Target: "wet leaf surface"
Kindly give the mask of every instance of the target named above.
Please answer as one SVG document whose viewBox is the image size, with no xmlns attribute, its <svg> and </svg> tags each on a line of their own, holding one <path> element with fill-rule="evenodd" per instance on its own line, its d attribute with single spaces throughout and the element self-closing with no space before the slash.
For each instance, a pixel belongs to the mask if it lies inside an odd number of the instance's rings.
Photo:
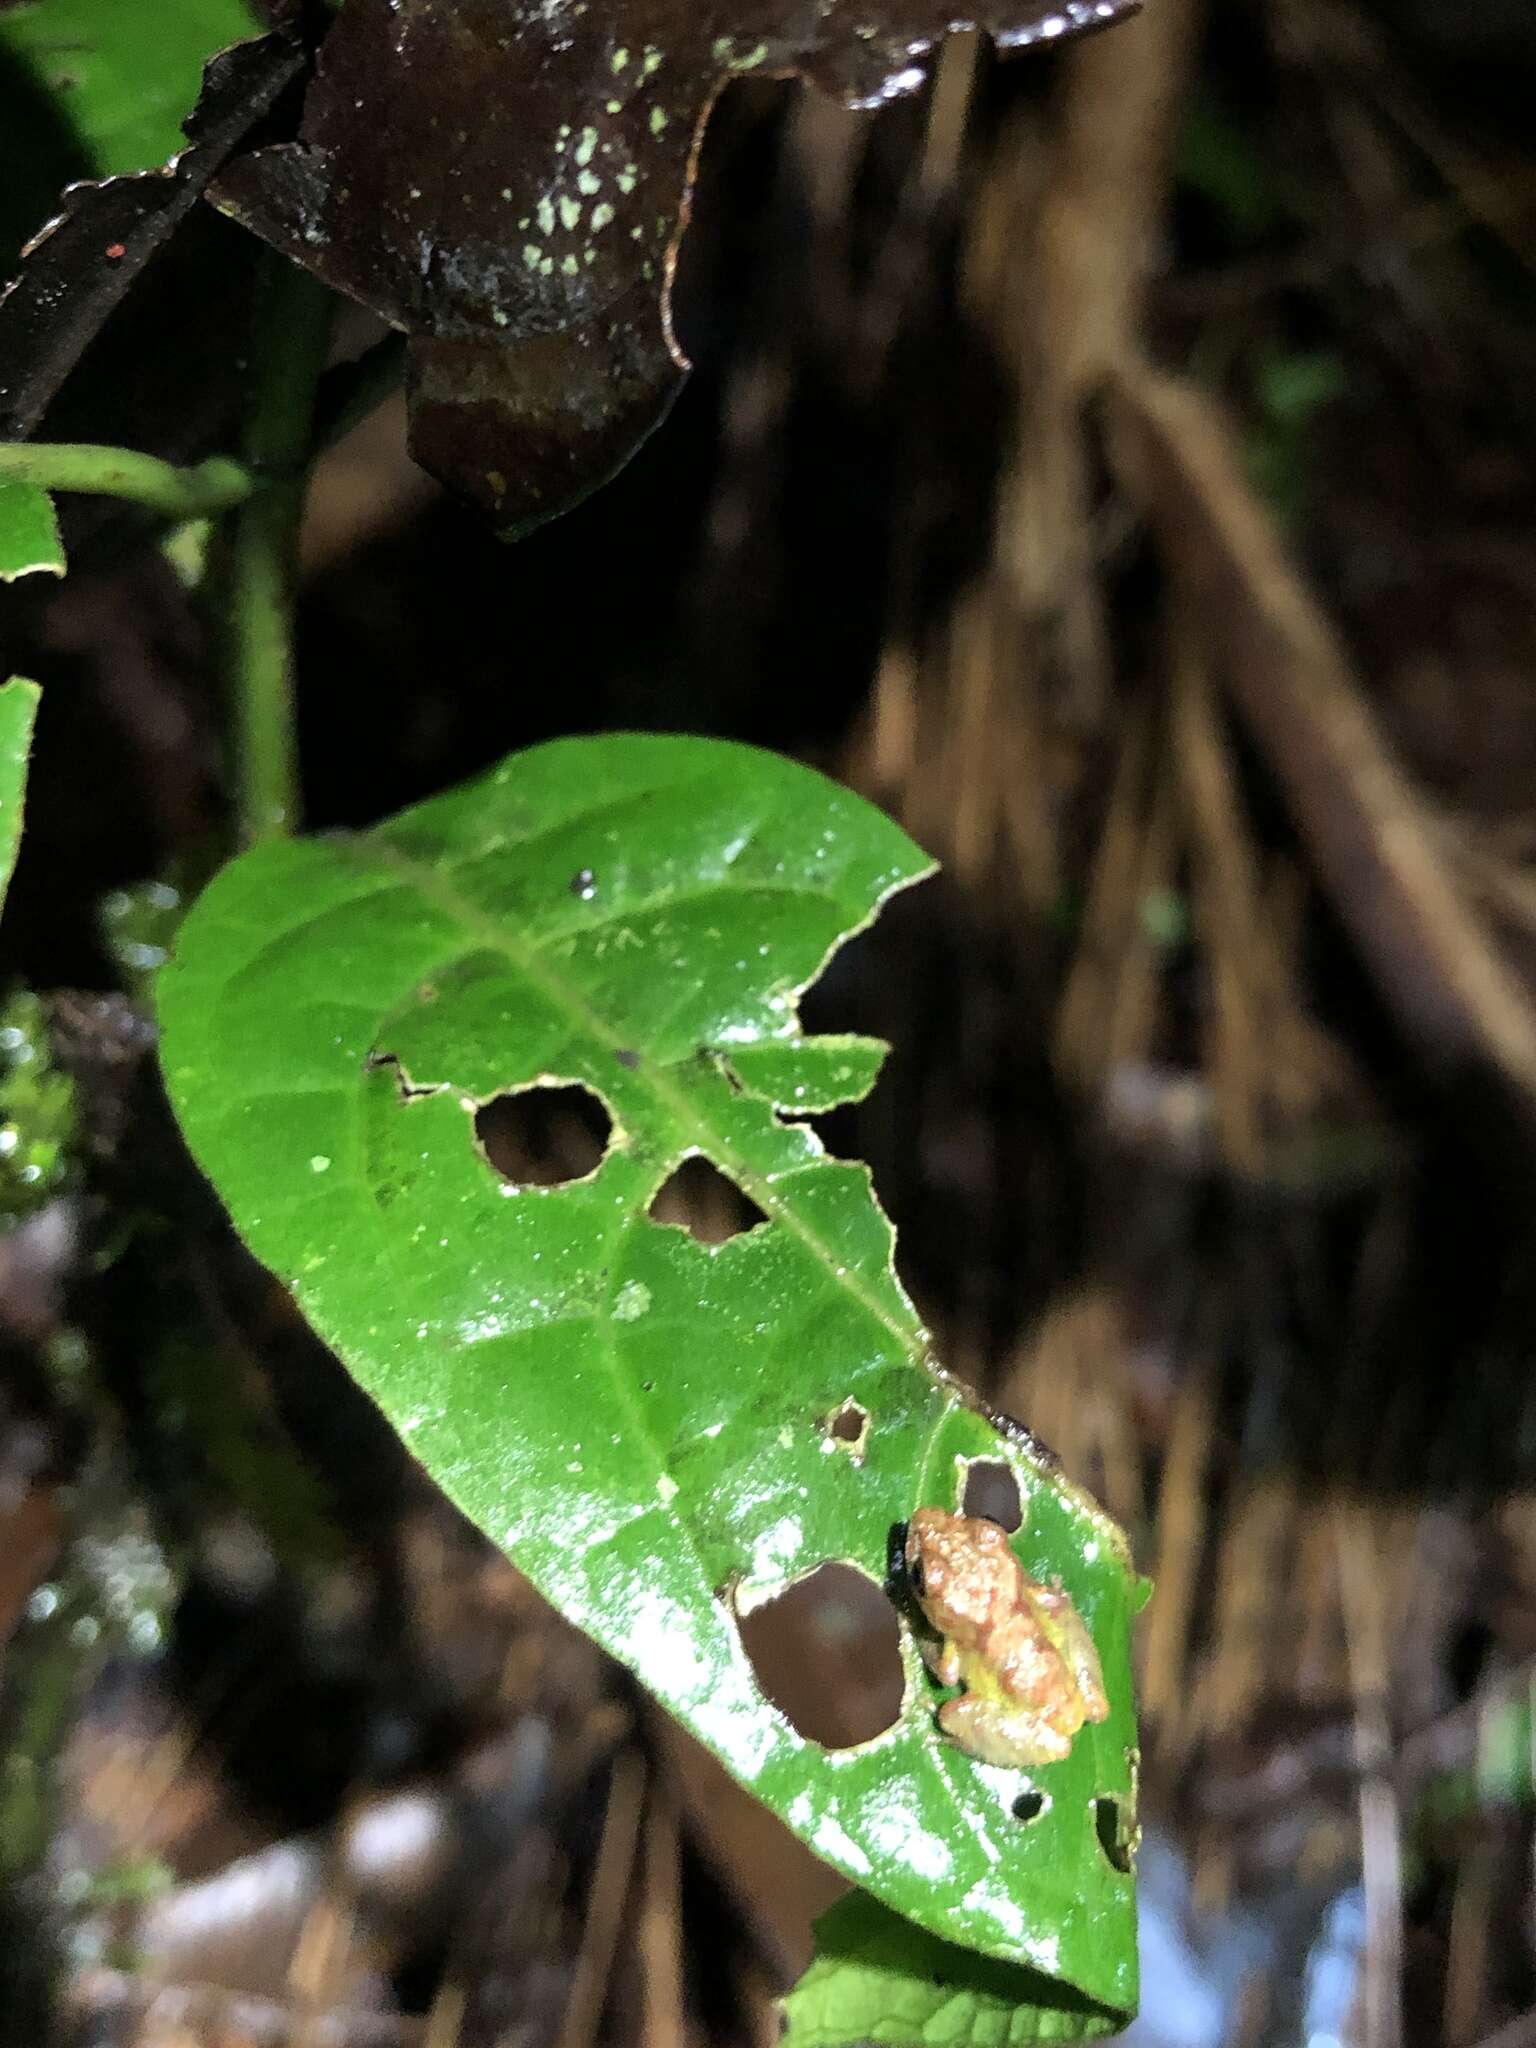
<svg viewBox="0 0 1536 2048">
<path fill-rule="evenodd" d="M 1004 50 L 1051 42 L 1129 11 L 1129 0 L 988 0 L 959 16 L 929 0 L 815 3 L 811 0 L 640 0 L 600 8 L 569 0 L 350 0 L 321 50 L 298 139 L 241 158 L 218 179 L 215 202 L 292 256 L 411 335 L 412 442 L 419 461 L 509 532 L 553 514 L 602 481 L 664 415 L 687 369 L 670 330 L 669 291 L 702 129 L 712 100 L 732 76 L 798 76 L 860 108 L 914 92 L 945 29 L 973 25 L 989 30 Z"/>
<path fill-rule="evenodd" d="M 795 1005 L 835 949 L 930 864 L 897 827 L 860 799 L 787 760 L 719 742 L 627 736 L 546 744 L 367 833 L 255 849 L 224 870 L 191 913 L 158 988 L 166 1077 L 185 1134 L 237 1224 L 443 1488 L 568 1617 L 615 1655 L 822 1857 L 939 1936 L 1035 1968 L 1122 2012 L 1135 2001 L 1134 1881 L 1103 1852 L 1097 1803 L 1133 1817 L 1135 1761 L 1128 1630 L 1139 1593 L 1120 1534 L 1026 1437 L 1004 1433 L 941 1371 L 893 1269 L 893 1237 L 863 1166 L 831 1159 L 795 1111 L 864 1093 L 879 1059 L 871 1040 L 801 1038 Z M 1029 1771 L 981 1765 L 940 1736 L 904 1588 L 895 1584 L 901 1674 L 898 1718 L 873 1738 L 829 1752 L 763 1697 L 739 1621 L 829 1561 L 887 1588 L 893 1535 L 920 1504 L 957 1508 L 976 1459 L 1011 1470 L 1024 1512 L 1017 1553 L 1034 1576 L 1060 1580 L 1095 1637 L 1112 1711 L 1059 1762 Z M 492 1144 L 487 1106 L 586 1091 L 600 1161 L 556 1186 Z M 711 1246 L 649 1212 L 657 1192 L 690 1157 L 710 1161 L 766 1220 Z M 858 1456 L 834 1423 L 858 1407 Z"/>
<path fill-rule="evenodd" d="M 22 829 L 25 789 L 31 741 L 40 694 L 37 684 L 21 679 L 13 679 L 0 687 L 0 909 L 4 902 L 15 863 Z"/>
</svg>

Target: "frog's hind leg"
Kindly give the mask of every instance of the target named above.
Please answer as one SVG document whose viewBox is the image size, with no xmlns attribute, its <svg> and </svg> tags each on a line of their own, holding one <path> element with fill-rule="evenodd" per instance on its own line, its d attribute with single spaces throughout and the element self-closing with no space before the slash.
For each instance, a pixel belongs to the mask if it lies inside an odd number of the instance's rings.
<svg viewBox="0 0 1536 2048">
<path fill-rule="evenodd" d="M 979 1761 L 1004 1767 L 1033 1766 L 1059 1761 L 1069 1754 L 1072 1740 L 1034 1717 L 1000 1715 L 995 1704 L 969 1692 L 944 1703 L 938 1711 L 938 1725 L 949 1738 Z"/>
</svg>

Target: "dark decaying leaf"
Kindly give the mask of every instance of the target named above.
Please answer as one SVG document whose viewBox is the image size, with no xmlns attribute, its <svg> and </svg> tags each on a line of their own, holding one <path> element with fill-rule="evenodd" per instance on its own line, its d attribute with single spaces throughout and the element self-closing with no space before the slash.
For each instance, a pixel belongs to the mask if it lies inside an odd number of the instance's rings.
<svg viewBox="0 0 1536 2048">
<path fill-rule="evenodd" d="M 227 157 L 245 142 L 304 67 L 301 48 L 276 36 L 241 44 L 214 57 L 208 66 L 202 98 L 186 125 L 190 146 L 163 169 L 71 186 L 63 210 L 29 244 L 20 273 L 0 297 L 0 439 L 23 439 L 33 433 L 80 357 L 151 260 L 185 219 Z"/>
<path fill-rule="evenodd" d="M 801 76 L 854 107 L 871 107 L 917 89 L 935 45 L 950 27 L 982 27 L 1006 50 L 1053 41 L 1128 13 L 1135 0 L 983 0 L 959 11 L 930 0 L 632 0 L 597 7 L 580 0 L 349 0 L 321 51 L 297 142 L 252 152 L 218 177 L 214 202 L 342 291 L 411 335 L 412 448 L 425 466 L 511 531 L 548 516 L 603 480 L 665 412 L 687 369 L 670 330 L 669 289 L 704 121 L 713 98 L 733 75 Z"/>
</svg>

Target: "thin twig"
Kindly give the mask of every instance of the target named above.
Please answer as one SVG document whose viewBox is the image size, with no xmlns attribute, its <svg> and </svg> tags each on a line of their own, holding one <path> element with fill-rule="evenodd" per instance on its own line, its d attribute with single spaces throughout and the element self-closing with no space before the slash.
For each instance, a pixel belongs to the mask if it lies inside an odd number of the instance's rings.
<svg viewBox="0 0 1536 2048">
<path fill-rule="evenodd" d="M 1384 988 L 1440 1068 L 1478 1067 L 1496 1076 L 1523 1119 L 1536 1118 L 1536 1017 L 1518 981 L 1476 914 L 1444 854 L 1434 816 L 1391 750 L 1328 621 L 1282 547 L 1271 521 L 1244 478 L 1233 435 L 1220 414 L 1195 387 L 1128 359 L 1111 387 L 1112 447 L 1119 474 L 1162 543 L 1217 660 L 1224 685 L 1283 788 L 1316 868 Z"/>
<path fill-rule="evenodd" d="M 609 1992 L 612 1967 L 635 1863 L 646 1778 L 646 1762 L 638 1750 L 627 1751 L 615 1763 L 581 1945 L 574 1968 L 572 1985 L 556 2048 L 590 2048 Z"/>
<path fill-rule="evenodd" d="M 1339 1509 L 1335 1515 L 1334 1535 L 1354 1707 L 1355 1753 L 1360 1774 L 1359 1803 L 1366 1930 L 1362 1975 L 1364 2018 L 1361 2048 L 1401 2048 L 1403 2036 L 1402 1986 L 1403 1914 L 1400 1820 L 1397 1793 L 1390 1776 L 1392 1741 L 1387 1709 L 1389 1675 L 1380 1563 L 1368 1511 Z"/>
<path fill-rule="evenodd" d="M 180 467 L 132 449 L 84 443 L 0 442 L 0 481 L 24 482 L 52 492 L 69 492 L 123 499 L 175 520 L 215 515 L 252 498 L 260 488 L 260 479 L 239 462 L 216 456 L 190 467 Z"/>
<path fill-rule="evenodd" d="M 232 512 L 222 535 L 213 592 L 235 735 L 235 764 L 241 837 L 247 843 L 296 829 L 299 808 L 294 705 L 293 629 L 298 566 L 298 540 L 312 446 L 317 385 L 328 352 L 333 302 L 329 293 L 305 273 L 275 255 L 266 261 L 252 336 L 253 387 L 244 432 L 244 455 L 251 470 L 268 481 L 265 489 Z"/>
<path fill-rule="evenodd" d="M 643 1861 L 643 1892 L 637 1939 L 642 1978 L 643 2014 L 640 2036 L 644 2048 L 680 2048 L 686 2039 L 686 2010 L 683 1984 L 679 1822 L 675 1799 L 669 1786 L 658 1778 L 647 1804 Z"/>
</svg>

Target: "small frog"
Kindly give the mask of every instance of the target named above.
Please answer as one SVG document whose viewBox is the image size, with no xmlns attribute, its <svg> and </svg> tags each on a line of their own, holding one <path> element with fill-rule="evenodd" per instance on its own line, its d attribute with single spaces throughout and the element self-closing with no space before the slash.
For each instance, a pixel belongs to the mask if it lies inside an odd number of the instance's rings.
<svg viewBox="0 0 1536 2048">
<path fill-rule="evenodd" d="M 940 1706 L 937 1721 L 946 1735 L 978 1760 L 1001 1766 L 1034 1766 L 1064 1759 L 1084 1721 L 1102 1722 L 1109 1713 L 1098 1656 L 1089 1633 L 1065 1592 L 1042 1585 L 1025 1573 L 1000 1525 L 985 1519 L 921 1507 L 910 1517 L 905 1554 L 910 1583 L 923 1614 L 942 1640 L 922 1647 L 926 1662 L 941 1684 L 963 1684 L 967 1690 Z"/>
</svg>

